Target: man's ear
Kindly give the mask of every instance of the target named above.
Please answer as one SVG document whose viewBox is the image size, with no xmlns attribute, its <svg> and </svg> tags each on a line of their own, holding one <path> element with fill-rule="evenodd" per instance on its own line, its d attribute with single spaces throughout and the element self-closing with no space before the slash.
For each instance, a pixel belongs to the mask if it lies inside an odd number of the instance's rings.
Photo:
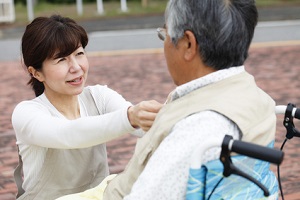
<svg viewBox="0 0 300 200">
<path fill-rule="evenodd" d="M 187 60 L 192 60 L 198 53 L 198 46 L 194 33 L 188 30 L 186 32 L 185 30 L 185 34 L 184 32 L 187 42 L 187 46 L 186 51 L 184 57 Z"/>
<path fill-rule="evenodd" d="M 34 67 L 30 66 L 28 68 L 28 72 L 35 78 L 41 82 L 43 82 L 43 77 L 40 71 L 36 70 Z"/>
</svg>

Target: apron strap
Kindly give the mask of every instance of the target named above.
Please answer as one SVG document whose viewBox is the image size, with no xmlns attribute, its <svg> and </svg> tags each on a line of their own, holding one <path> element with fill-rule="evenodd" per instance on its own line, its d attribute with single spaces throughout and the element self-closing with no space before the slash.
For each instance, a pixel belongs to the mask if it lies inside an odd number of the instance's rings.
<svg viewBox="0 0 300 200">
<path fill-rule="evenodd" d="M 14 176 L 15 182 L 17 186 L 18 192 L 16 196 L 17 199 L 19 197 L 26 192 L 24 190 L 22 187 L 23 181 L 23 177 L 22 173 L 23 163 L 21 157 L 19 153 L 19 148 L 17 145 L 18 149 L 18 153 L 19 161 L 18 165 L 15 169 L 14 172 Z"/>
</svg>

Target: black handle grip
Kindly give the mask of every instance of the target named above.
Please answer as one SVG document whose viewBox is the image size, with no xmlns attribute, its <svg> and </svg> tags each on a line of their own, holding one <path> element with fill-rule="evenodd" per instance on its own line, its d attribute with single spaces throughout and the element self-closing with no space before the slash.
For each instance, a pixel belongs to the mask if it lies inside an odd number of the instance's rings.
<svg viewBox="0 0 300 200">
<path fill-rule="evenodd" d="M 237 140 L 233 140 L 231 151 L 244 155 L 254 158 L 262 160 L 275 164 L 281 164 L 282 160 L 283 162 L 284 152 L 276 149 L 275 149 L 259 145 L 241 141 Z"/>
<path fill-rule="evenodd" d="M 300 119 L 300 109 L 298 107 L 295 112 L 295 113 L 294 117 L 298 119 Z"/>
</svg>

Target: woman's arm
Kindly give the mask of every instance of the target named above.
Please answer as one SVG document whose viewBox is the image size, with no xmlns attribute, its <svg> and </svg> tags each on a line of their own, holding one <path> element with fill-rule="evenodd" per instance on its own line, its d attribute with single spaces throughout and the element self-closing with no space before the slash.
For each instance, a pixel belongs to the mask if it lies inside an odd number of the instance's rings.
<svg viewBox="0 0 300 200">
<path fill-rule="evenodd" d="M 38 102 L 30 101 L 26 101 L 19 104 L 15 109 L 12 116 L 12 123 L 17 137 L 18 143 L 22 143 L 52 148 L 68 149 L 88 147 L 109 141 L 127 133 L 131 132 L 135 130 L 128 121 L 127 114 L 128 107 L 125 107 L 104 115 L 84 117 L 74 120 L 65 119 L 52 116 L 48 109 Z"/>
</svg>

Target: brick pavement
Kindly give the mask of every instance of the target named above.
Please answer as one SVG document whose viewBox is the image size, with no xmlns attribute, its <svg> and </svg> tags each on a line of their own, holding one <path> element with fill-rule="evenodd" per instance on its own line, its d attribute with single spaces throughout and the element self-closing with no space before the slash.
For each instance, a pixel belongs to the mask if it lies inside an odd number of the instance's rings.
<svg viewBox="0 0 300 200">
<path fill-rule="evenodd" d="M 166 68 L 163 54 L 159 51 L 155 53 L 125 55 L 108 55 L 90 56 L 90 71 L 88 84 L 106 84 L 120 93 L 126 98 L 134 103 L 147 99 L 154 99 L 163 102 L 167 95 L 174 87 Z M 259 86 L 270 94 L 278 104 L 282 104 L 286 105 L 289 101 L 300 106 L 300 83 L 298 80 L 300 69 L 300 45 L 287 45 L 289 46 L 267 47 L 257 47 L 253 46 L 250 51 L 250 56 L 246 64 L 246 69 L 255 76 Z M 28 78 L 21 66 L 21 61 L 0 62 L 0 143 L 0 200 L 13 200 L 16 190 L 12 176 L 13 169 L 17 164 L 17 154 L 15 144 L 15 139 L 11 124 L 10 117 L 13 109 L 16 104 L 22 100 L 33 98 L 33 94 L 26 84 Z M 285 159 L 281 166 L 281 177 L 283 185 L 283 189 L 287 200 L 293 200 L 300 199 L 300 164 L 297 150 L 300 150 L 300 140 L 296 138 L 287 142 L 285 149 Z M 112 173 L 117 173 L 123 170 L 125 166 L 132 154 L 136 140 L 133 136 L 125 136 L 117 140 L 108 143 L 109 165 Z M 276 136 L 276 147 L 280 147 L 285 135 L 285 131 L 282 126 L 282 116 L 278 116 L 278 130 Z M 295 122 L 296 127 L 300 127 L 300 122 Z M 275 166 L 271 166 L 273 170 L 276 170 Z"/>
</svg>

